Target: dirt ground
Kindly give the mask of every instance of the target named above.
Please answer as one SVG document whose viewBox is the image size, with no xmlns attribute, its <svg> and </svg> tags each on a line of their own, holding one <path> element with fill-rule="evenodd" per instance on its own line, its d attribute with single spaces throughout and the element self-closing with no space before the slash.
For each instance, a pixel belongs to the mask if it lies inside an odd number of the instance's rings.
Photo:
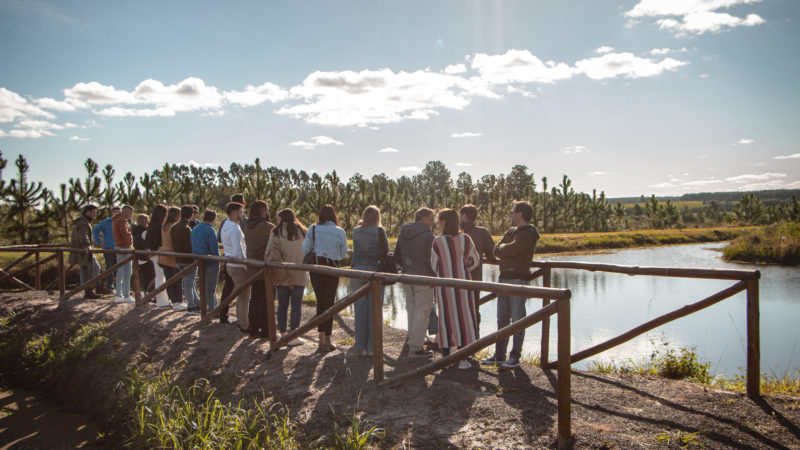
<svg viewBox="0 0 800 450">
<path fill-rule="evenodd" d="M 183 360 L 180 378 L 190 382 L 197 378 L 208 378 L 226 402 L 252 398 L 263 394 L 287 405 L 299 424 L 299 437 L 306 442 L 331 431 L 333 422 L 346 426 L 353 414 L 387 431 L 380 447 L 457 448 L 545 448 L 555 446 L 557 419 L 557 372 L 526 365 L 512 371 L 499 371 L 476 367 L 466 371 L 451 368 L 395 388 L 376 388 L 372 375 L 372 359 L 355 356 L 346 351 L 353 336 L 353 318 L 343 315 L 335 317 L 333 340 L 341 349 L 327 354 L 316 353 L 315 331 L 307 336 L 311 341 L 305 345 L 268 353 L 268 342 L 241 334 L 235 325 L 201 324 L 198 316 L 190 316 L 166 310 L 78 298 L 59 303 L 47 292 L 0 293 L 0 313 L 18 312 L 13 321 L 26 324 L 30 331 L 39 333 L 75 322 L 106 321 L 111 338 L 120 341 L 115 357 L 126 364 L 138 356 L 143 362 L 169 367 Z M 713 448 L 800 448 L 800 398 L 770 396 L 756 403 L 741 394 L 715 390 L 691 383 L 651 377 L 606 375 L 572 371 L 572 412 L 574 448 L 625 448 L 679 446 L 681 437 L 696 432 L 682 443 Z M 413 369 L 426 361 L 398 357 L 405 338 L 405 331 L 386 327 L 384 337 L 386 378 Z M 312 317 L 315 308 L 305 306 L 304 319 Z"/>
</svg>

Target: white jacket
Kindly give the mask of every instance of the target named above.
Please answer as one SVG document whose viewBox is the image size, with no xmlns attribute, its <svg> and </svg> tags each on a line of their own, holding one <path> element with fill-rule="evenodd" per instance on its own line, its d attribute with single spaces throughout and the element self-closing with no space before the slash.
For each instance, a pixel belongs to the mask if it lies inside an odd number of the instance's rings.
<svg viewBox="0 0 800 450">
<path fill-rule="evenodd" d="M 231 220 L 226 220 L 221 231 L 221 239 L 223 247 L 224 255 L 228 257 L 245 258 L 246 252 L 246 247 L 244 235 L 239 225 Z M 246 266 L 242 264 L 227 263 L 228 267 L 246 268 Z"/>
</svg>

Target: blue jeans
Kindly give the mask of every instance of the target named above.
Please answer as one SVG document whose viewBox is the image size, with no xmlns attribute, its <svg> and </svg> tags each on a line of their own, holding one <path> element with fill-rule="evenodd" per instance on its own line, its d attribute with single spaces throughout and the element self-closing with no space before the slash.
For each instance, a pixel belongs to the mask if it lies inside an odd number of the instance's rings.
<svg viewBox="0 0 800 450">
<path fill-rule="evenodd" d="M 100 274 L 101 269 L 99 264 L 92 254 L 91 257 L 91 262 L 84 265 L 79 265 L 80 273 L 80 283 L 81 285 L 85 283 L 90 279 Z M 99 287 L 103 285 L 103 280 L 99 280 L 94 287 Z"/>
<path fill-rule="evenodd" d="M 107 270 L 111 267 L 117 263 L 117 255 L 113 253 L 108 253 L 104 252 L 103 255 L 104 256 L 105 270 Z M 109 290 L 115 290 L 115 280 L 114 273 L 111 273 L 104 279 L 105 283 Z"/>
<path fill-rule="evenodd" d="M 197 273 L 197 268 L 195 267 L 182 278 L 182 291 L 188 307 L 194 307 L 199 308 L 200 306 L 199 297 L 195 289 Z M 178 271 L 181 271 L 192 264 L 177 263 Z"/>
<path fill-rule="evenodd" d="M 117 297 L 130 298 L 130 284 L 132 273 L 132 263 L 129 261 L 117 269 L 116 276 L 115 292 Z M 117 247 L 118 250 L 129 250 L 129 248 L 121 248 Z"/>
<path fill-rule="evenodd" d="M 287 332 L 287 319 L 289 307 L 291 303 L 291 318 L 289 326 L 290 331 L 295 329 L 300 326 L 302 302 L 305 286 L 295 286 L 291 288 L 287 286 L 277 286 L 278 305 L 277 312 L 277 328 L 282 333 Z"/>
<path fill-rule="evenodd" d="M 526 298 L 519 296 L 511 296 L 499 294 L 497 301 L 497 328 L 498 330 L 526 316 Z M 513 343 L 510 355 L 512 357 L 520 358 L 525 334 L 524 329 L 513 335 Z M 508 343 L 508 337 L 496 343 L 495 357 L 500 360 L 505 359 Z M 512 279 L 499 279 L 498 282 L 503 283 L 519 285 L 529 285 L 530 281 L 526 280 Z"/>
<path fill-rule="evenodd" d="M 215 262 L 204 262 L 205 278 L 205 284 L 204 288 L 206 293 L 207 310 L 210 311 L 217 307 L 216 290 L 219 274 L 219 263 Z"/>
<path fill-rule="evenodd" d="M 357 350 L 366 350 L 373 351 L 372 314 L 372 297 L 370 292 L 355 302 L 354 306 L 355 318 L 355 343 L 354 348 Z M 351 291 L 355 291 L 369 282 L 368 280 L 357 279 L 353 278 L 350 282 Z M 378 270 L 377 267 L 359 266 L 352 269 L 372 271 Z M 383 289 L 381 289 L 381 305 L 383 301 Z"/>
</svg>

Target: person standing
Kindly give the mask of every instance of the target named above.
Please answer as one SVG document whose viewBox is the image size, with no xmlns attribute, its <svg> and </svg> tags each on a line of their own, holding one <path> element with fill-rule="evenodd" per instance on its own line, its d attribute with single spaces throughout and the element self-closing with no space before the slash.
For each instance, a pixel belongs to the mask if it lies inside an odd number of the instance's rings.
<svg viewBox="0 0 800 450">
<path fill-rule="evenodd" d="M 199 219 L 199 207 L 196 205 L 189 205 L 192 207 L 193 213 L 188 222 L 189 228 L 193 229 L 198 225 L 201 223 Z"/>
<path fill-rule="evenodd" d="M 105 250 L 114 249 L 115 245 L 112 222 L 115 216 L 120 213 L 120 207 L 113 207 L 111 216 L 99 222 L 92 230 L 95 244 L 100 246 Z M 116 264 L 117 258 L 115 253 L 103 252 L 105 267 L 105 271 Z M 115 273 L 110 273 L 105 279 L 105 287 L 109 294 L 115 292 Z"/>
<path fill-rule="evenodd" d="M 130 250 L 132 246 L 132 236 L 129 221 L 133 213 L 133 208 L 129 205 L 125 205 L 112 221 L 112 225 L 114 242 L 114 248 L 118 250 Z M 132 265 L 130 261 L 117 268 L 116 277 L 116 296 L 115 301 L 122 303 L 135 303 L 130 294 L 130 282 L 132 274 Z M 128 255 L 121 254 L 120 258 L 124 258 Z"/>
<path fill-rule="evenodd" d="M 203 221 L 191 230 L 191 247 L 194 254 L 203 255 L 219 256 L 219 251 L 217 234 L 214 228 L 214 223 L 216 219 L 216 212 L 209 209 L 204 212 Z M 219 262 L 215 261 L 204 261 L 201 267 L 205 275 L 205 285 L 198 288 L 204 289 L 207 305 L 207 311 L 210 311 L 217 307 L 216 290 L 219 273 Z"/>
<path fill-rule="evenodd" d="M 234 288 L 234 283 L 227 270 L 227 263 L 220 268 L 220 276 L 223 280 L 223 287 L 220 300 L 221 301 L 227 298 L 232 292 Z M 221 324 L 229 324 L 228 318 L 229 308 L 226 304 L 220 311 L 219 315 Z M 239 203 L 245 206 L 244 196 L 240 193 L 236 193 L 231 196 L 230 201 L 235 203 Z M 218 242 L 222 244 L 222 228 L 229 218 L 225 217 L 220 224 L 218 235 Z M 243 233 L 247 223 L 247 218 L 245 215 L 239 225 Z"/>
<path fill-rule="evenodd" d="M 434 219 L 434 211 L 425 207 L 416 210 L 414 223 L 405 223 L 401 228 L 394 251 L 394 258 L 400 266 L 403 274 L 430 276 L 436 276 L 431 266 L 431 250 L 434 237 L 432 230 Z M 409 356 L 418 357 L 431 357 L 433 352 L 424 350 L 423 346 L 434 300 L 434 289 L 430 286 L 403 284 L 406 301 L 406 305 L 408 324 L 408 336 Z"/>
<path fill-rule="evenodd" d="M 173 252 L 173 248 L 171 238 L 171 229 L 180 219 L 181 209 L 174 207 L 169 207 L 166 219 L 162 228 L 162 244 L 158 251 L 169 252 Z M 172 303 L 172 307 L 174 311 L 187 311 L 187 305 L 182 300 L 182 283 L 174 282 L 167 289 L 168 296 Z M 159 256 L 159 262 L 167 279 L 170 279 L 179 273 L 175 257 L 171 256 Z"/>
<path fill-rule="evenodd" d="M 93 236 L 91 222 L 95 217 L 97 212 L 97 207 L 92 204 L 88 204 L 83 207 L 81 215 L 73 221 L 70 242 L 71 249 L 91 250 L 93 242 Z M 88 252 L 71 252 L 69 256 L 69 263 L 78 265 L 80 269 L 80 282 L 81 286 L 100 273 L 100 267 L 93 254 Z M 85 287 L 84 296 L 85 299 L 97 299 L 102 297 L 94 291 L 92 286 Z M 95 283 L 98 290 L 104 286 L 102 280 Z"/>
<path fill-rule="evenodd" d="M 380 211 L 376 205 L 370 205 L 365 208 L 362 215 L 360 226 L 354 228 L 352 233 L 353 251 L 351 269 L 370 271 L 378 271 L 380 263 L 380 257 L 389 246 L 385 231 L 382 227 Z M 355 341 L 354 350 L 362 356 L 368 356 L 373 354 L 372 312 L 372 294 L 371 292 L 356 301 L 354 305 L 355 319 Z M 369 280 L 350 278 L 350 291 L 354 291 L 369 283 Z M 383 304 L 383 288 L 381 288 L 380 303 Z"/>
<path fill-rule="evenodd" d="M 449 355 L 452 347 L 463 347 L 477 340 L 479 336 L 475 290 L 438 286 L 434 289 L 439 312 L 439 331 L 437 341 L 444 357 Z M 471 271 L 475 269 L 479 263 L 479 255 L 469 235 L 459 232 L 459 217 L 455 210 L 443 209 L 438 212 L 438 221 L 441 234 L 432 242 L 431 266 L 438 277 L 471 280 Z M 465 358 L 458 362 L 458 369 L 467 369 L 472 366 Z"/>
<path fill-rule="evenodd" d="M 464 233 L 470 236 L 481 259 L 478 267 L 471 271 L 472 280 L 480 281 L 483 279 L 482 272 L 482 258 L 486 258 L 490 262 L 497 262 L 493 252 L 495 246 L 490 232 L 486 228 L 475 225 L 478 215 L 477 207 L 471 204 L 466 204 L 459 209 L 460 226 Z"/>
<path fill-rule="evenodd" d="M 279 219 L 267 246 L 266 257 L 268 261 L 276 261 L 299 264 L 303 262 L 303 255 L 302 244 L 307 230 L 297 219 L 293 211 L 289 208 L 281 210 L 278 214 Z M 299 327 L 302 316 L 302 304 L 305 287 L 309 284 L 309 276 L 307 271 L 287 270 L 286 278 L 277 283 L 278 306 L 277 311 L 277 327 L 282 337 L 287 331 L 288 310 L 291 303 L 291 318 L 289 322 L 289 332 Z M 302 338 L 298 337 L 286 344 L 290 346 L 302 345 L 306 341 Z"/>
<path fill-rule="evenodd" d="M 167 215 L 167 207 L 159 203 L 153 210 L 150 222 L 147 228 L 146 243 L 148 251 L 158 251 L 162 246 L 162 231 Z M 154 282 L 153 289 L 158 289 L 165 281 L 165 277 L 164 270 L 159 263 L 159 256 L 155 255 L 150 257 L 154 270 Z M 171 305 L 167 292 L 161 291 L 156 296 L 156 306 L 159 308 L 165 308 Z"/>
<path fill-rule="evenodd" d="M 494 249 L 494 254 L 500 261 L 500 274 L 498 282 L 503 283 L 522 285 L 530 285 L 530 269 L 536 246 L 540 236 L 536 228 L 530 223 L 533 215 L 533 209 L 530 203 L 525 201 L 515 202 L 510 214 L 512 227 L 505 233 L 502 239 Z M 482 364 L 491 365 L 499 364 L 504 368 L 509 369 L 519 367 L 521 354 L 525 333 L 524 329 L 514 335 L 512 349 L 506 361 L 506 353 L 508 342 L 508 338 L 497 342 L 494 355 L 481 361 Z M 520 296 L 512 296 L 499 294 L 497 301 L 497 327 L 500 329 L 526 316 L 525 298 Z"/>
<path fill-rule="evenodd" d="M 246 247 L 246 256 L 250 259 L 261 260 L 265 258 L 266 250 L 274 225 L 270 223 L 269 208 L 264 201 L 259 200 L 252 203 L 249 209 L 248 222 L 244 232 Z M 267 297 L 266 286 L 262 276 L 252 284 L 248 313 L 248 332 L 251 336 L 268 337 L 269 330 L 266 307 Z M 251 277 L 263 271 L 262 267 L 247 266 L 247 277 Z"/>
<path fill-rule="evenodd" d="M 134 250 L 148 250 L 146 239 L 149 222 L 149 217 L 145 214 L 141 214 L 137 216 L 136 224 L 131 225 L 131 230 Z M 137 254 L 136 263 L 138 264 L 140 281 L 139 286 L 142 292 L 148 292 L 155 276 L 153 264 L 148 257 L 143 255 L 139 256 Z"/>
<path fill-rule="evenodd" d="M 226 205 L 226 212 L 229 218 L 222 224 L 221 237 L 225 256 L 235 258 L 245 258 L 247 250 L 243 232 L 239 225 L 244 217 L 244 204 L 231 202 Z M 251 290 L 250 286 L 245 286 L 240 292 L 236 300 L 237 304 L 237 318 L 239 329 L 246 334 L 249 327 L 249 320 L 248 313 Z M 235 289 L 243 286 L 247 279 L 247 266 L 239 263 L 226 263 L 226 270 L 233 281 Z"/>
<path fill-rule="evenodd" d="M 334 206 L 327 204 L 320 207 L 317 223 L 311 226 L 304 239 L 302 246 L 304 255 L 312 252 L 316 255 L 315 264 L 324 266 L 338 267 L 341 260 L 347 256 L 347 239 L 344 230 L 338 226 L 338 219 Z M 311 272 L 310 278 L 317 300 L 317 315 L 321 314 L 331 307 L 335 301 L 339 280 L 339 276 L 325 275 Z M 330 337 L 332 333 L 332 319 L 318 325 L 319 337 L 318 351 L 329 352 L 335 350 L 336 346 L 332 343 Z"/>
<path fill-rule="evenodd" d="M 173 251 L 177 253 L 192 254 L 191 237 L 191 229 L 188 223 L 194 212 L 190 205 L 184 205 L 181 209 L 181 220 L 177 223 L 173 225 L 170 231 L 170 235 Z M 195 288 L 197 273 L 197 267 L 194 267 L 182 277 L 182 290 L 187 306 L 186 314 L 192 315 L 196 315 L 200 314 L 200 308 L 199 297 Z M 194 264 L 194 259 L 190 256 L 176 256 L 175 261 L 179 272 Z"/>
</svg>

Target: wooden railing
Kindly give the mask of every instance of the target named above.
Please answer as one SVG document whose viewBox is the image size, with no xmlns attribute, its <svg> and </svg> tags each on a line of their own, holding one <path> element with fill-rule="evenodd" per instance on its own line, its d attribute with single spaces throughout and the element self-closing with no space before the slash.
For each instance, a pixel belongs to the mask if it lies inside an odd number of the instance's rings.
<svg viewBox="0 0 800 450">
<path fill-rule="evenodd" d="M 727 280 L 737 281 L 733 285 L 699 301 L 684 306 L 655 318 L 604 342 L 570 355 L 570 363 L 575 363 L 608 350 L 667 323 L 709 307 L 742 291 L 746 291 L 747 351 L 746 383 L 748 396 L 753 399 L 760 397 L 760 357 L 759 286 L 760 272 L 756 270 L 727 269 L 685 268 L 634 266 L 568 261 L 533 261 L 531 266 L 536 269 L 533 273 L 533 279 L 542 277 L 542 287 L 551 287 L 553 269 L 578 270 L 624 274 L 684 278 Z M 549 362 L 549 317 L 542 319 L 541 354 L 540 358 L 542 367 L 557 367 L 563 358 L 559 355 L 557 361 Z M 491 295 L 483 298 L 482 303 L 496 297 Z M 549 299 L 543 299 L 543 308 L 548 305 Z M 485 264 L 498 264 L 487 260 Z"/>
<path fill-rule="evenodd" d="M 571 434 L 570 304 L 571 291 L 562 289 L 412 275 L 391 274 L 304 264 L 276 263 L 259 260 L 168 252 L 112 249 L 96 250 L 78 250 L 52 246 L 14 246 L 0 248 L 0 252 L 26 252 L 26 256 L 15 261 L 0 274 L 11 276 L 6 272 L 31 255 L 50 252 L 53 256 L 29 265 L 24 269 L 40 268 L 43 263 L 56 258 L 58 265 L 57 281 L 59 286 L 59 301 L 65 301 L 82 290 L 93 285 L 138 256 L 166 256 L 192 258 L 194 262 L 167 280 L 152 292 L 142 296 L 138 264 L 133 264 L 131 287 L 138 306 L 146 305 L 150 299 L 177 281 L 204 261 L 242 264 L 257 271 L 244 283 L 238 286 L 211 311 L 206 312 L 207 302 L 204 286 L 204 270 L 198 270 L 200 290 L 201 320 L 208 323 L 221 309 L 230 304 L 240 291 L 255 282 L 265 282 L 267 298 L 267 318 L 271 352 L 277 350 L 354 303 L 368 293 L 372 293 L 373 374 L 377 387 L 388 387 L 433 373 L 541 321 L 549 325 L 549 316 L 558 314 L 558 361 L 552 365 L 558 370 L 557 394 L 558 406 L 558 446 L 567 447 Z M 543 299 L 543 308 L 444 357 L 411 371 L 385 379 L 383 347 L 383 307 L 380 294 L 383 288 L 383 282 L 398 282 L 414 285 L 450 287 L 491 293 L 478 301 L 483 303 L 500 294 Z M 305 271 L 321 274 L 366 280 L 368 283 L 339 300 L 330 308 L 280 339 L 276 336 L 274 296 L 275 292 L 269 273 L 274 268 Z M 65 282 L 64 256 L 66 252 L 83 253 L 107 253 L 126 255 L 121 261 L 106 270 L 67 292 Z M 13 282 L 24 289 L 34 289 L 29 285 L 12 277 Z"/>
</svg>

